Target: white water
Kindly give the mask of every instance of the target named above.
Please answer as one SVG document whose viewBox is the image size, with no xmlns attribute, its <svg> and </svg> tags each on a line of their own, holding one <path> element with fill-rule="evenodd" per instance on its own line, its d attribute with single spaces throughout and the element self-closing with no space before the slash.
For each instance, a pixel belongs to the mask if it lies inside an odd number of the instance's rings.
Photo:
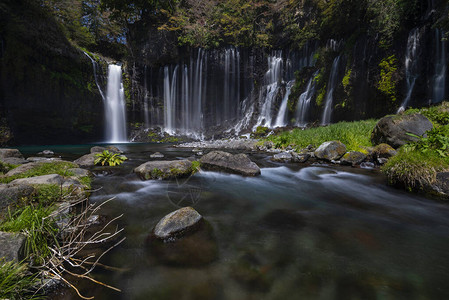
<svg viewBox="0 0 449 300">
<path fill-rule="evenodd" d="M 325 99 L 325 106 L 322 117 L 321 124 L 322 125 L 326 125 L 330 124 L 333 104 L 333 93 L 336 86 L 338 82 L 337 78 L 339 69 L 340 61 L 341 56 L 337 56 L 334 60 L 332 66 L 330 75 L 327 87 L 327 93 Z"/>
<path fill-rule="evenodd" d="M 95 82 L 101 96 L 104 102 L 105 100 L 105 96 L 98 82 L 97 73 L 97 62 L 87 53 L 83 51 L 83 52 L 91 61 L 93 66 L 93 70 Z"/>
<path fill-rule="evenodd" d="M 315 84 L 314 79 L 317 74 L 315 72 L 309 80 L 306 89 L 300 96 L 297 104 L 296 115 L 295 114 L 296 121 L 296 125 L 300 127 L 305 127 L 307 124 L 308 120 L 308 116 L 311 100 L 315 93 Z"/>
<path fill-rule="evenodd" d="M 443 40 L 444 35 L 443 31 L 439 29 L 435 29 L 435 73 L 433 81 L 432 103 L 438 103 L 444 100 L 445 97 L 446 85 L 446 41 Z"/>
<path fill-rule="evenodd" d="M 418 69 L 419 48 L 420 36 L 418 28 L 414 28 L 409 34 L 407 44 L 405 60 L 406 74 L 406 83 L 407 89 L 406 96 L 399 109 L 398 108 L 398 112 L 405 110 L 411 98 L 414 87 L 419 74 L 417 69 Z"/>
<path fill-rule="evenodd" d="M 111 64 L 108 68 L 108 79 L 106 96 L 105 107 L 105 131 L 106 141 L 112 143 L 123 142 L 127 142 L 125 103 L 124 90 L 122 82 L 122 73 L 121 66 Z"/>
<path fill-rule="evenodd" d="M 283 99 L 275 122 L 274 127 L 282 127 L 287 125 L 288 124 L 287 115 L 287 111 L 288 99 L 290 95 L 292 86 L 293 86 L 295 81 L 294 80 L 290 81 L 286 84 L 286 91 Z"/>
</svg>

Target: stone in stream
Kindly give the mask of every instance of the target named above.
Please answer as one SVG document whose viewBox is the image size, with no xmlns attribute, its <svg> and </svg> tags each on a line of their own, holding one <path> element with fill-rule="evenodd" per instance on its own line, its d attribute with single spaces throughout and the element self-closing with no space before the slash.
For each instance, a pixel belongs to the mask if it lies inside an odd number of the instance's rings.
<svg viewBox="0 0 449 300">
<path fill-rule="evenodd" d="M 184 266 L 200 266 L 208 264 L 216 259 L 218 255 L 218 247 L 215 240 L 212 227 L 197 211 L 190 207 L 184 207 L 169 214 L 160 220 L 149 237 L 148 241 L 152 258 L 169 265 Z"/>
<path fill-rule="evenodd" d="M 26 239 L 25 235 L 19 233 L 1 232 L 0 230 L 0 258 L 4 258 L 5 262 L 13 261 L 14 262 L 19 262 L 22 257 L 23 250 Z"/>
<path fill-rule="evenodd" d="M 349 151 L 351 152 L 347 152 L 340 160 L 342 165 L 351 165 L 353 166 L 361 164 L 362 162 L 366 160 L 367 156 L 364 153 L 356 151 Z"/>
<path fill-rule="evenodd" d="M 81 167 L 91 167 L 95 166 L 94 160 L 98 157 L 95 155 L 99 153 L 90 153 L 92 154 L 87 154 L 75 160 L 74 163 L 78 164 Z"/>
<path fill-rule="evenodd" d="M 312 156 L 308 153 L 299 153 L 293 152 L 292 155 L 292 162 L 300 163 L 304 163 Z"/>
<path fill-rule="evenodd" d="M 142 180 L 159 179 L 167 179 L 187 177 L 192 174 L 192 162 L 188 160 L 175 160 L 171 161 L 150 161 L 143 164 L 135 168 L 134 171 Z"/>
<path fill-rule="evenodd" d="M 401 115 L 387 116 L 379 120 L 374 129 L 371 135 L 371 140 L 374 145 L 384 143 L 388 144 L 394 148 L 398 148 L 403 145 L 409 142 L 417 141 L 418 138 L 408 135 L 408 133 L 418 136 L 425 136 L 425 133 L 433 128 L 433 125 L 428 118 L 421 114 L 409 114 L 405 115 Z"/>
<path fill-rule="evenodd" d="M 212 151 L 205 155 L 200 159 L 201 167 L 206 170 L 221 171 L 231 173 L 239 174 L 245 176 L 256 176 L 261 174 L 260 168 L 253 162 L 249 159 L 247 155 L 242 153 L 234 155 L 226 152 L 220 151 Z"/>
<path fill-rule="evenodd" d="M 278 162 L 291 162 L 293 157 L 292 158 L 292 154 L 288 152 L 283 152 L 273 155 L 272 160 Z"/>
<path fill-rule="evenodd" d="M 339 141 L 328 141 L 330 142 L 325 142 L 318 147 L 314 153 L 315 157 L 319 159 L 329 160 L 327 161 L 337 160 L 343 156 L 346 152 L 346 146 L 342 143 Z"/>
<path fill-rule="evenodd" d="M 43 150 L 43 151 L 38 153 L 38 155 L 47 155 L 51 156 L 49 155 L 54 155 L 54 152 L 51 150 Z"/>
<path fill-rule="evenodd" d="M 150 158 L 164 158 L 164 155 L 163 154 L 159 152 L 156 152 L 152 154 L 151 153 Z"/>
<path fill-rule="evenodd" d="M 97 153 L 101 153 L 106 150 L 112 153 L 116 153 L 120 154 L 124 152 L 122 151 L 116 147 L 109 145 L 111 146 L 103 147 L 99 146 L 95 146 L 90 149 L 90 153 L 92 154 Z"/>
</svg>

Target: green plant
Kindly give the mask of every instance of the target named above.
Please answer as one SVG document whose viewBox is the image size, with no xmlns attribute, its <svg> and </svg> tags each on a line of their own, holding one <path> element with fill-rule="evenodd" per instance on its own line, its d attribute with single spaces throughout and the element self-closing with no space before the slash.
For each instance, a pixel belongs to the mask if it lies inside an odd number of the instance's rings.
<svg viewBox="0 0 449 300">
<path fill-rule="evenodd" d="M 99 153 L 95 155 L 97 157 L 94 162 L 95 166 L 101 163 L 101 165 L 117 166 L 121 164 L 126 160 L 127 160 L 127 157 L 123 155 L 119 155 L 118 153 L 114 153 L 107 151 L 109 150 L 105 150 L 101 153 Z"/>
<path fill-rule="evenodd" d="M 396 74 L 398 69 L 397 64 L 397 60 L 394 54 L 386 58 L 385 58 L 379 63 L 380 71 L 380 79 L 377 85 L 378 90 L 382 92 L 382 93 L 390 98 L 392 102 L 396 102 L 396 85 L 398 81 L 397 74 Z"/>
<path fill-rule="evenodd" d="M 54 220 L 50 215 L 55 210 L 54 207 L 45 207 L 41 205 L 33 206 L 34 205 L 29 205 L 19 209 L 14 212 L 8 211 L 7 219 L 0 225 L 0 230 L 12 232 L 22 232 L 27 235 L 25 246 L 25 255 L 30 257 L 38 264 L 43 262 L 46 257 L 50 254 L 49 245 L 56 242 L 55 236 L 58 231 L 57 226 Z"/>
<path fill-rule="evenodd" d="M 191 171 L 192 175 L 199 171 L 200 169 L 200 162 L 198 161 L 192 161 Z"/>
<path fill-rule="evenodd" d="M 6 262 L 0 259 L 0 299 L 28 299 L 32 300 L 39 299 L 43 299 L 42 296 L 31 293 L 31 287 L 36 284 L 37 280 L 37 275 L 32 275 L 28 270 L 28 266 L 22 263 Z M 30 294 L 25 294 L 28 292 Z"/>
<path fill-rule="evenodd" d="M 416 142 L 405 145 L 405 151 L 416 150 L 425 153 L 431 151 L 435 151 L 439 156 L 444 157 L 449 157 L 449 125 L 445 126 L 441 126 L 435 127 L 431 130 L 426 132 L 427 136 L 425 137 L 418 136 L 410 133 L 406 133 L 410 136 L 413 136 L 419 140 Z"/>
</svg>

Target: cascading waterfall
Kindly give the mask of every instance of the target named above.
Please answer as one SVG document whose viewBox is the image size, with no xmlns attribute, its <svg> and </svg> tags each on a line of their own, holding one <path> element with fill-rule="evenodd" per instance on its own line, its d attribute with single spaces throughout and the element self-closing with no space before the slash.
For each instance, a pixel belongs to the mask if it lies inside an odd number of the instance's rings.
<svg viewBox="0 0 449 300">
<path fill-rule="evenodd" d="M 280 107 L 279 110 L 278 115 L 275 122 L 274 127 L 282 127 L 287 125 L 288 124 L 287 115 L 287 111 L 288 99 L 290 95 L 292 86 L 294 85 L 294 80 L 290 81 L 286 84 L 286 91 Z"/>
<path fill-rule="evenodd" d="M 150 124 L 149 115 L 149 92 L 147 86 L 147 67 L 145 64 L 144 71 L 144 104 L 143 102 L 144 108 L 144 119 L 145 127 L 148 128 L 149 128 Z"/>
<path fill-rule="evenodd" d="M 94 79 L 99 92 L 103 100 L 104 102 L 105 100 L 105 96 L 99 84 L 97 76 L 97 62 L 87 53 L 83 51 L 84 54 L 91 60 L 93 67 Z"/>
<path fill-rule="evenodd" d="M 259 99 L 261 103 L 261 108 L 259 116 L 257 123 L 255 127 L 262 126 L 268 127 L 272 128 L 272 118 L 273 114 L 272 110 L 274 102 L 279 90 L 280 85 L 282 82 L 283 65 L 282 52 L 277 50 L 274 55 L 268 58 L 268 70 L 265 75 L 265 87 L 261 89 Z"/>
<path fill-rule="evenodd" d="M 296 121 L 296 125 L 300 127 L 304 127 L 307 125 L 308 121 L 308 115 L 311 101 L 315 93 L 315 87 L 316 85 L 314 79 L 318 72 L 315 72 L 309 80 L 306 89 L 300 96 L 297 105 L 296 113 L 295 115 Z"/>
<path fill-rule="evenodd" d="M 446 88 L 446 41 L 443 40 L 444 35 L 443 31 L 439 29 L 435 29 L 435 73 L 433 81 L 432 102 L 434 103 L 438 103 L 444 100 Z"/>
<path fill-rule="evenodd" d="M 333 101 L 333 95 L 335 87 L 337 86 L 338 80 L 337 80 L 340 62 L 341 56 L 337 56 L 334 60 L 332 66 L 330 75 L 327 87 L 328 87 L 327 93 L 325 99 L 325 106 L 322 117 L 321 124 L 322 125 L 326 125 L 330 124 L 331 120 Z"/>
<path fill-rule="evenodd" d="M 406 96 L 399 109 L 398 108 L 398 112 L 405 110 L 411 98 L 414 87 L 417 79 L 419 75 L 418 70 L 418 63 L 419 53 L 418 51 L 420 38 L 419 29 L 415 27 L 409 34 L 407 45 L 405 60 L 406 76 L 406 83 L 407 89 Z"/>
<path fill-rule="evenodd" d="M 108 68 L 108 77 L 105 107 L 105 118 L 106 122 L 105 127 L 105 133 L 107 142 L 115 143 L 120 142 L 127 142 L 125 103 L 124 90 L 122 82 L 122 71 L 121 66 L 112 64 Z"/>
</svg>

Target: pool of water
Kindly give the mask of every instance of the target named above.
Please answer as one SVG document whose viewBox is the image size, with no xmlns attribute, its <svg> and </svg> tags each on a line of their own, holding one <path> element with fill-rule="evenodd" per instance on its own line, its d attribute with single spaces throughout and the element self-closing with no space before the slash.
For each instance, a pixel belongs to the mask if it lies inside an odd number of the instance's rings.
<svg viewBox="0 0 449 300">
<path fill-rule="evenodd" d="M 133 168 L 148 160 L 151 153 L 159 150 L 169 158 L 186 158 L 192 155 L 191 149 L 179 149 L 157 144 L 119 144 L 129 159 L 123 166 L 110 173 L 98 173 L 92 185 L 99 190 L 91 194 L 91 202 L 98 203 L 114 198 L 103 209 L 103 213 L 112 217 L 123 214 L 117 225 L 124 228 L 125 241 L 104 257 L 103 263 L 123 269 L 119 271 L 96 270 L 95 277 L 122 290 L 120 294 L 102 287 L 80 284 L 82 292 L 97 299 L 449 299 L 449 205 L 388 187 L 378 171 L 322 165 L 276 164 L 263 154 L 252 154 L 251 158 L 262 167 L 261 177 L 250 178 L 214 172 L 200 172 L 186 180 L 170 181 L 142 181 L 132 172 Z M 210 224 L 218 251 L 218 256 L 209 263 L 198 266 L 167 264 L 151 250 L 146 241 L 155 224 L 165 215 L 183 206 L 193 206 Z M 58 149 L 67 159 L 89 149 L 90 145 Z M 55 294 L 54 299 L 78 299 L 70 291 Z M 201 256 L 202 248 L 198 245 L 198 254 L 189 258 L 193 261 Z"/>
</svg>

